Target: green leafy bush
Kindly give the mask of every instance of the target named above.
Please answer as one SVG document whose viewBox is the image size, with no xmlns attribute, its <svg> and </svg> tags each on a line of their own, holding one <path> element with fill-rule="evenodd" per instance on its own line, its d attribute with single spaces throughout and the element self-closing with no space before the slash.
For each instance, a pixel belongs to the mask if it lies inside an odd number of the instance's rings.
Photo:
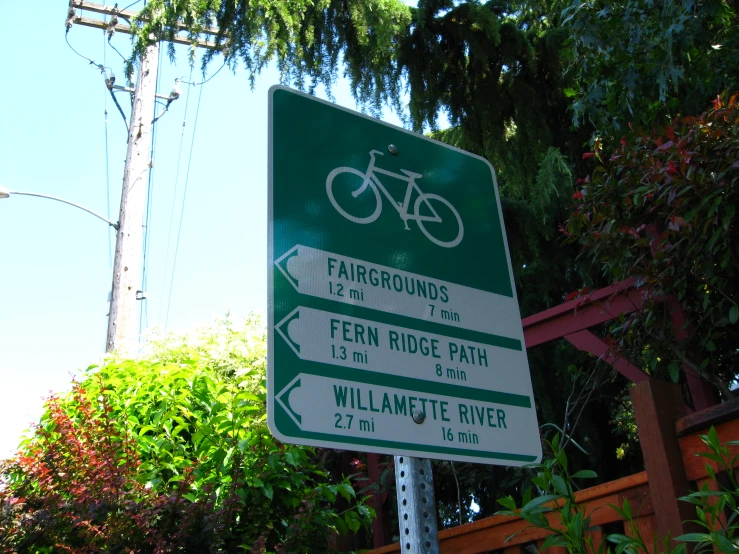
<svg viewBox="0 0 739 554">
<path fill-rule="evenodd" d="M 290 552 L 327 552 L 332 532 L 356 531 L 374 516 L 347 480 L 335 480 L 322 468 L 322 460 L 312 448 L 283 445 L 272 438 L 265 425 L 264 336 L 262 328 L 253 320 L 240 330 L 226 320 L 200 334 L 200 338 L 189 342 L 171 337 L 151 343 L 149 355 L 138 360 L 108 360 L 99 367 L 91 366 L 69 395 L 50 398 L 40 424 L 21 448 L 20 454 L 0 467 L 4 487 L 0 492 L 0 543 L 21 552 L 40 552 L 43 546 L 74 552 L 206 552 L 265 551 Z M 343 497 L 346 509 L 339 511 L 336 497 Z"/>
<path fill-rule="evenodd" d="M 33 438 L 16 458 L 5 462 L 0 466 L 5 484 L 0 496 L 3 509 L 0 515 L 0 542 L 5 552 L 38 552 L 54 546 L 61 551 L 84 552 L 125 546 L 139 551 L 149 545 L 165 545 L 161 524 L 149 530 L 144 522 L 165 517 L 166 496 L 156 494 L 134 478 L 140 463 L 133 440 L 114 426 L 110 408 L 103 397 L 100 406 L 88 398 L 84 389 L 76 385 L 65 401 L 53 396 L 47 403 L 47 411 Z M 124 546 L 120 537 L 128 537 Z"/>
</svg>

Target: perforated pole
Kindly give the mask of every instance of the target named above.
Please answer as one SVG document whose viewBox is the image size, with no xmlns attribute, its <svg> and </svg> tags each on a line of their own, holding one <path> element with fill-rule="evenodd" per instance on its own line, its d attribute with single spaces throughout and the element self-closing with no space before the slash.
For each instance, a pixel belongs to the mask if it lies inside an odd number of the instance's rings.
<svg viewBox="0 0 739 554">
<path fill-rule="evenodd" d="M 436 519 L 436 507 L 431 466 L 430 460 L 406 456 L 394 456 L 400 535 L 400 551 L 405 554 L 439 554 L 438 530 Z"/>
</svg>

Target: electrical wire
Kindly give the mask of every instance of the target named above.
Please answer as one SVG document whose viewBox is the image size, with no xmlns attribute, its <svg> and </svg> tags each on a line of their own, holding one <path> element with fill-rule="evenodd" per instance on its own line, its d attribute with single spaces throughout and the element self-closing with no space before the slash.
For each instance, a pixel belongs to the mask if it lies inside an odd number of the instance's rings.
<svg viewBox="0 0 739 554">
<path fill-rule="evenodd" d="M 105 66 L 106 61 L 105 48 L 104 49 L 104 64 L 98 64 L 93 60 L 81 54 L 69 43 L 68 36 L 69 28 L 65 34 L 65 41 L 71 50 L 80 57 L 88 61 L 90 65 L 92 65 L 105 75 L 105 70 L 110 70 L 110 67 Z M 109 89 L 112 97 L 124 121 L 128 133 L 128 124 L 126 116 L 116 98 L 112 89 Z M 109 45 L 117 52 L 117 51 L 108 40 Z"/>
<path fill-rule="evenodd" d="M 135 0 L 135 1 L 118 11 L 124 11 L 128 9 L 141 1 L 142 0 Z"/>
<path fill-rule="evenodd" d="M 158 133 L 157 118 L 152 121 L 152 138 L 150 152 L 150 168 L 147 189 L 147 195 L 145 217 L 145 223 L 143 243 L 142 284 L 141 290 L 145 293 L 148 289 L 148 255 L 150 244 L 150 231 L 152 219 L 153 207 L 153 195 L 155 167 L 154 160 Z M 139 333 L 139 343 L 141 338 L 143 330 L 148 327 L 148 301 L 145 296 L 141 301 L 143 303 L 140 310 Z M 160 69 L 162 58 L 162 49 L 159 48 L 158 55 L 157 76 L 155 88 L 155 95 L 160 91 L 161 73 Z"/>
<path fill-rule="evenodd" d="M 109 154 L 107 98 L 104 93 L 104 125 L 105 147 L 105 171 L 106 183 L 107 219 L 110 220 L 110 187 L 109 164 Z M 99 64 L 90 58 L 82 54 L 75 49 L 68 40 L 68 36 L 70 28 L 67 28 L 65 35 L 65 41 L 69 48 L 78 56 L 85 60 L 91 65 L 104 74 L 106 70 L 111 70 L 107 65 L 107 59 L 105 45 L 103 50 L 104 58 L 103 64 Z M 109 236 L 108 243 L 109 264 L 112 268 L 112 247 Z M 113 97 L 115 102 L 124 120 L 127 130 L 128 126 L 125 115 L 114 96 Z"/>
<path fill-rule="evenodd" d="M 127 137 L 130 133 L 130 132 L 127 119 L 124 112 L 121 107 L 112 89 L 109 89 L 110 94 L 124 121 L 124 123 L 126 127 L 127 133 Z"/>
<path fill-rule="evenodd" d="M 109 32 L 107 41 L 109 46 L 122 58 L 124 62 L 128 61 L 126 57 L 122 55 L 120 51 L 112 44 L 111 40 L 113 36 L 113 32 Z M 121 17 L 121 18 L 130 23 L 129 19 L 119 13 L 126 10 L 140 1 L 141 0 L 137 0 L 121 10 L 118 10 L 117 17 Z"/>
<path fill-rule="evenodd" d="M 108 220 L 111 220 L 110 207 L 110 182 L 109 159 L 109 147 L 108 124 L 107 97 L 107 93 L 104 91 L 103 95 L 104 99 L 104 124 L 105 146 L 105 168 L 106 190 L 106 203 L 107 211 L 106 211 Z M 108 242 L 109 265 L 112 270 L 113 265 L 112 246 L 110 238 L 110 234 L 108 234 L 107 244 Z M 107 51 L 105 38 L 103 34 L 103 54 L 104 58 L 103 65 L 107 64 Z M 107 22 L 107 15 L 104 20 Z"/>
<path fill-rule="evenodd" d="M 193 129 L 192 138 L 188 162 L 185 181 L 182 205 L 176 244 L 175 249 L 167 306 L 167 311 L 165 321 L 165 328 L 167 327 L 175 274 L 176 274 L 176 265 L 181 233 L 187 194 L 191 164 L 195 140 L 199 113 L 202 97 L 203 87 L 200 88 Z"/>
<path fill-rule="evenodd" d="M 165 102 L 158 100 L 156 100 L 156 104 L 158 104 L 162 106 L 164 106 L 164 109 L 158 114 L 160 115 L 155 115 L 154 120 L 153 118 L 152 124 L 156 123 L 157 121 L 167 113 L 170 106 L 174 99 L 170 98 L 169 102 Z"/>
<path fill-rule="evenodd" d="M 112 36 L 108 36 L 108 44 L 121 58 L 124 62 L 128 59 L 124 56 L 122 54 L 112 43 L 111 40 Z"/>
<path fill-rule="evenodd" d="M 179 177 L 184 140 L 185 136 L 186 120 L 188 111 L 191 86 L 188 86 L 182 125 L 181 138 L 179 147 L 175 178 L 174 189 L 170 214 L 169 228 L 167 236 L 167 244 L 165 258 L 165 270 L 163 274 L 161 291 L 164 298 L 164 294 L 167 276 L 166 271 L 168 266 L 172 232 L 172 226 L 174 218 L 176 200 L 179 181 Z M 164 307 L 163 301 L 160 305 L 159 319 L 162 320 L 162 311 Z M 192 75 L 192 67 L 190 73 L 190 79 Z"/>
<path fill-rule="evenodd" d="M 161 290 L 163 299 L 167 278 L 167 269 L 169 265 L 169 254 L 171 245 L 172 231 L 172 227 L 174 219 L 175 207 L 179 182 L 179 178 L 186 126 L 186 121 L 189 110 L 189 99 L 192 86 L 188 86 L 185 102 L 185 108 L 183 116 L 182 127 L 175 175 L 174 190 L 170 212 L 169 227 L 167 237 L 167 244 L 165 256 L 165 270 L 163 273 Z M 161 302 L 159 310 L 159 319 L 162 320 L 164 306 L 164 302 Z M 190 78 L 192 75 L 192 67 L 190 73 Z"/>
<path fill-rule="evenodd" d="M 197 86 L 201 86 L 207 83 L 211 80 L 226 66 L 227 63 L 224 59 L 224 63 L 220 66 L 218 70 L 217 70 L 209 77 L 203 81 L 199 83 L 195 82 L 190 82 L 181 80 L 181 82 L 190 85 Z"/>
<path fill-rule="evenodd" d="M 65 41 L 69 47 L 75 54 L 84 59 L 88 61 L 90 65 L 92 65 L 101 70 L 104 68 L 104 65 L 98 64 L 93 60 L 85 56 L 77 51 L 69 42 L 68 37 L 69 29 L 66 30 L 65 37 Z"/>
</svg>

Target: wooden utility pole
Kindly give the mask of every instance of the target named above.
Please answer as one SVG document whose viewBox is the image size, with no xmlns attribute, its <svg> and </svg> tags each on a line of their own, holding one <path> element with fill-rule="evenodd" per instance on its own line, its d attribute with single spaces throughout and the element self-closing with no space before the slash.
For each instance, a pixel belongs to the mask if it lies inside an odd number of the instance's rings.
<svg viewBox="0 0 739 554">
<path fill-rule="evenodd" d="M 116 352 L 127 357 L 136 354 L 138 342 L 137 292 L 140 284 L 145 205 L 148 179 L 152 161 L 149 156 L 154 115 L 159 46 L 157 42 L 147 47 L 140 61 L 133 99 L 129 126 L 128 145 L 125 165 L 114 261 L 112 291 L 106 345 L 106 352 Z"/>
<path fill-rule="evenodd" d="M 147 47 L 139 63 L 138 73 L 132 100 L 132 109 L 129 122 L 128 145 L 124 173 L 114 264 L 110 307 L 106 345 L 106 352 L 116 352 L 125 357 L 137 354 L 138 336 L 138 295 L 140 291 L 144 221 L 147 185 L 152 162 L 149 156 L 151 145 L 156 98 L 159 45 L 156 40 Z M 109 33 L 115 32 L 132 33 L 132 26 L 119 23 L 119 18 L 129 22 L 136 17 L 137 13 L 82 0 L 70 0 L 67 27 L 77 24 L 101 29 Z M 214 42 L 174 36 L 172 42 L 213 49 L 217 46 Z M 109 21 L 86 17 L 75 11 L 79 9 L 112 17 Z M 216 35 L 219 29 L 208 28 L 203 31 L 207 35 Z M 179 30 L 186 31 L 186 27 L 182 25 Z"/>
</svg>

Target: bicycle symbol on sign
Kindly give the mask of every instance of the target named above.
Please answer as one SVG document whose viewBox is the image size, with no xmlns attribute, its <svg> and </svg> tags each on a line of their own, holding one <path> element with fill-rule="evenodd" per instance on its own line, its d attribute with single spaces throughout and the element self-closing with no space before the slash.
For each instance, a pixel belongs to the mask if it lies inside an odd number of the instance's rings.
<svg viewBox="0 0 739 554">
<path fill-rule="evenodd" d="M 416 220 L 419 228 L 429 240 L 441 247 L 452 248 L 458 245 L 462 241 L 464 232 L 462 220 L 459 214 L 449 201 L 439 195 L 424 193 L 416 183 L 416 179 L 422 178 L 422 174 L 402 169 L 400 174 L 380 168 L 375 165 L 375 156 L 384 154 L 377 150 L 371 150 L 370 155 L 370 161 L 366 173 L 351 167 L 337 167 L 328 174 L 326 182 L 326 188 L 329 199 L 336 210 L 345 218 L 356 223 L 363 224 L 373 223 L 380 215 L 382 210 L 381 190 L 399 214 L 404 223 L 406 230 L 410 230 L 408 220 Z M 335 178 L 339 175 L 345 173 L 358 176 L 362 181 L 355 181 L 356 185 L 362 184 L 357 189 L 351 192 L 352 197 L 357 198 L 369 188 L 374 194 L 377 204 L 371 215 L 363 217 L 354 216 L 341 206 L 336 199 L 333 191 Z M 426 227 L 427 223 L 442 223 L 442 218 L 434 208 L 434 204 L 445 206 L 456 219 L 458 231 L 452 240 L 442 240 L 434 237 Z M 393 198 L 379 179 L 378 174 L 386 175 L 404 181 L 408 183 L 403 202 L 398 202 Z M 419 194 L 413 205 L 413 211 L 409 212 L 411 198 L 414 190 Z M 420 211 L 424 205 L 433 215 L 422 215 Z"/>
</svg>

